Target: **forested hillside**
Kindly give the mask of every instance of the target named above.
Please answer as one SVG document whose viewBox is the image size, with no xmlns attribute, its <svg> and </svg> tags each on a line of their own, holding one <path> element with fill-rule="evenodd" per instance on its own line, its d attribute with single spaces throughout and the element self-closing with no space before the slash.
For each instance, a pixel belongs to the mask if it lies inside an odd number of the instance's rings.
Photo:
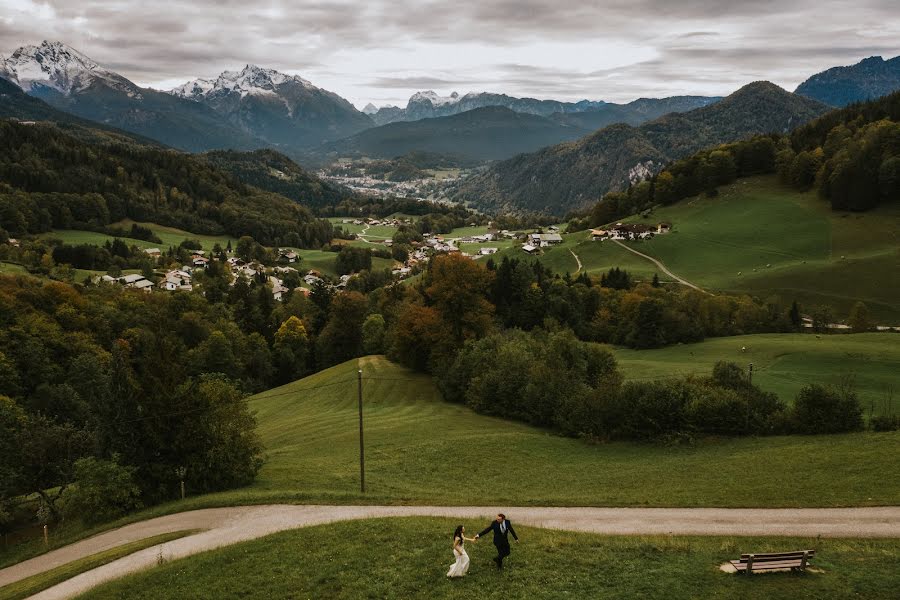
<svg viewBox="0 0 900 600">
<path fill-rule="evenodd" d="M 59 228 L 96 229 L 125 218 L 174 226 L 201 234 L 250 235 L 262 244 L 318 247 L 332 239 L 333 231 L 329 222 L 314 219 L 309 210 L 280 195 L 249 186 L 200 157 L 116 140 L 90 143 L 76 138 L 50 124 L 24 125 L 8 121 L 0 123 L 0 223 L 12 237 Z"/>
<path fill-rule="evenodd" d="M 841 107 L 854 103 L 875 99 L 900 89 L 900 56 L 885 61 L 881 56 L 871 56 L 854 65 L 834 67 L 814 75 L 799 85 L 795 93 L 811 98 L 832 106 Z"/>
<path fill-rule="evenodd" d="M 203 156 L 214 166 L 233 175 L 243 183 L 277 193 L 313 210 L 331 208 L 353 194 L 350 190 L 323 180 L 302 168 L 285 155 L 273 150 L 259 150 L 254 152 L 216 151 L 207 153 Z"/>
<path fill-rule="evenodd" d="M 709 148 L 671 164 L 658 174 L 623 191 L 607 193 L 592 209 L 586 220 L 576 223 L 576 227 L 601 225 L 661 204 L 669 204 L 704 192 L 714 196 L 717 187 L 749 175 L 777 173 L 783 182 L 801 191 L 814 189 L 837 210 L 864 211 L 883 203 L 900 201 L 900 91 L 880 99 L 833 111 L 785 135 L 773 134 Z"/>
<path fill-rule="evenodd" d="M 473 109 L 456 115 L 406 122 L 396 122 L 366 130 L 348 138 L 323 146 L 315 152 L 320 155 L 391 158 L 417 151 L 461 156 L 465 159 L 492 160 L 507 158 L 521 152 L 527 152 L 562 141 L 575 139 L 585 134 L 587 130 L 566 124 L 560 124 L 542 116 L 519 113 L 497 106 Z"/>
<path fill-rule="evenodd" d="M 768 82 L 758 82 L 748 85 L 717 103 L 685 113 L 668 115 L 637 127 L 620 124 L 608 127 L 575 142 L 549 147 L 532 154 L 517 156 L 497 164 L 485 173 L 465 181 L 455 195 L 456 199 L 486 210 L 518 212 L 537 212 L 559 215 L 588 206 L 608 191 L 627 189 L 629 185 L 657 172 L 673 159 L 688 155 L 702 148 L 740 139 L 756 133 L 785 132 L 826 112 L 826 107 L 815 101 L 791 94 Z"/>
</svg>

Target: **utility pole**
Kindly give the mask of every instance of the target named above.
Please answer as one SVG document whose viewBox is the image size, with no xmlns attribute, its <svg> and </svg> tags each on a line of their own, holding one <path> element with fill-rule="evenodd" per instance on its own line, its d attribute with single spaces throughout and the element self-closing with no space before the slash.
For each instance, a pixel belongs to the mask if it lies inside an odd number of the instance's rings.
<svg viewBox="0 0 900 600">
<path fill-rule="evenodd" d="M 364 451 L 363 415 L 363 403 L 362 380 L 362 370 L 358 369 L 358 398 L 359 420 L 359 433 L 360 455 L 360 485 L 361 493 L 365 494 L 365 474 Z"/>
<path fill-rule="evenodd" d="M 752 396 L 748 391 L 747 400 L 746 421 L 745 425 L 746 433 L 749 434 L 750 426 L 750 415 L 751 409 L 750 404 L 750 400 Z M 748 385 L 752 387 L 753 363 L 749 363 L 748 380 Z"/>
</svg>

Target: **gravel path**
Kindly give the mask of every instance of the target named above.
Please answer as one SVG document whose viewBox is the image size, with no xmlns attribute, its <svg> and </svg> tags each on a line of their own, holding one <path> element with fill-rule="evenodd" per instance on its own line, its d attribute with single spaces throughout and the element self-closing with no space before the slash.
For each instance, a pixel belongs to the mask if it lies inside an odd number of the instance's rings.
<svg viewBox="0 0 900 600">
<path fill-rule="evenodd" d="M 577 263 L 577 269 L 575 273 L 577 275 L 582 269 L 582 264 L 579 257 L 578 256 L 574 251 L 570 249 L 570 252 L 575 259 Z"/>
<path fill-rule="evenodd" d="M 900 507 L 877 507 L 830 509 L 727 509 L 532 507 L 341 506 L 313 505 L 264 505 L 197 510 L 155 518 L 103 533 L 7 568 L 0 571 L 0 587 L 66 563 L 125 543 L 168 532 L 201 528 L 205 531 L 143 550 L 82 574 L 33 596 L 42 600 L 71 598 L 99 584 L 155 565 L 159 554 L 169 560 L 295 528 L 345 520 L 384 517 L 423 516 L 454 517 L 485 522 L 502 509 L 517 524 L 563 530 L 628 535 L 673 534 L 678 535 L 871 537 L 900 538 Z"/>
<path fill-rule="evenodd" d="M 658 268 L 678 282 L 701 292 L 711 295 L 713 294 L 705 290 L 676 275 L 672 272 L 661 262 L 653 257 L 638 251 L 622 243 L 618 240 L 610 240 L 631 252 L 654 263 Z"/>
</svg>

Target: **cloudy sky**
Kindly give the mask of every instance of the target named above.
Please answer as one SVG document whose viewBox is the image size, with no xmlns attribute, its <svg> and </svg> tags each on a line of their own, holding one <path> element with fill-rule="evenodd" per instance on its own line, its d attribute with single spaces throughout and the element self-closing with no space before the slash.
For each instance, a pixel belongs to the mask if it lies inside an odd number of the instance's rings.
<svg viewBox="0 0 900 600">
<path fill-rule="evenodd" d="M 146 0 L 0 0 L 0 54 L 9 55 L 15 48 L 47 39 L 63 41 L 139 84 L 167 89 L 196 77 L 207 77 L 251 63 L 300 75 L 349 99 L 360 107 L 366 103 L 403 105 L 415 90 L 431 89 L 446 95 L 453 91 L 495 91 L 512 95 L 567 100 L 594 99 L 617 101 L 681 94 L 723 95 L 751 81 L 765 78 L 791 90 L 809 75 L 833 65 L 852 64 L 870 55 L 900 55 L 900 23 L 897 0 L 760 0 L 739 2 L 713 0 L 381 0 L 361 2 L 290 0 L 214 0 L 153 2 Z"/>
</svg>

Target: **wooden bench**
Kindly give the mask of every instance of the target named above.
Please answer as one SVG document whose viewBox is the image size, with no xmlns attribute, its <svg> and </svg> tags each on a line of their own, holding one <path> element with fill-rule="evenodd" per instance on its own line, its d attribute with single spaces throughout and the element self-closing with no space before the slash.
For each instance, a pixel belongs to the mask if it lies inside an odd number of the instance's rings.
<svg viewBox="0 0 900 600">
<path fill-rule="evenodd" d="M 775 553 L 742 554 L 740 559 L 729 561 L 736 571 L 748 573 L 787 569 L 804 571 L 815 554 L 815 550 L 803 550 L 789 552 Z"/>
</svg>

